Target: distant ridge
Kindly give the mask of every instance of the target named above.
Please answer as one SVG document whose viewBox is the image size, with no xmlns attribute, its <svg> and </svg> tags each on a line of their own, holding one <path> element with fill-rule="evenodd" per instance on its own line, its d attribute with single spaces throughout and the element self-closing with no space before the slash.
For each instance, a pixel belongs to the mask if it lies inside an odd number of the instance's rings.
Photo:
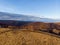
<svg viewBox="0 0 60 45">
<path fill-rule="evenodd" d="M 0 20 L 14 20 L 23 21 L 27 21 L 40 22 L 60 22 L 60 20 L 55 20 L 47 18 L 42 18 L 38 17 L 30 16 L 19 14 L 15 14 L 4 12 L 0 12 Z"/>
<path fill-rule="evenodd" d="M 23 21 L 11 20 L 0 20 L 0 24 L 3 24 L 13 26 L 18 26 L 25 25 L 29 23 L 31 23 L 31 21 Z"/>
</svg>

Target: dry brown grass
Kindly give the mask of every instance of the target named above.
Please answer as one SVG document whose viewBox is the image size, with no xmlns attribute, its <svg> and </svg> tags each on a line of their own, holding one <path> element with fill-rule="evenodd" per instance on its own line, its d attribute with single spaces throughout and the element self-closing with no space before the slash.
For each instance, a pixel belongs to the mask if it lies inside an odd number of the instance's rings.
<svg viewBox="0 0 60 45">
<path fill-rule="evenodd" d="M 60 45 L 60 38 L 46 34 L 43 33 L 33 32 L 26 30 L 15 30 L 11 31 L 0 34 L 0 45 Z"/>
<path fill-rule="evenodd" d="M 11 29 L 8 28 L 0 28 L 0 32 L 6 31 Z"/>
</svg>

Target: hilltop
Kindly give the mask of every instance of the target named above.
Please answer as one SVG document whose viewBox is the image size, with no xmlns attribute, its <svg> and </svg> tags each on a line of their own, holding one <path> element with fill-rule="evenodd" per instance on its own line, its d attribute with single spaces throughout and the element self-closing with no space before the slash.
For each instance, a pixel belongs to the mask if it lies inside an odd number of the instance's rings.
<svg viewBox="0 0 60 45">
<path fill-rule="evenodd" d="M 59 36 L 55 36 L 47 33 L 39 32 L 34 32 L 26 30 L 11 30 L 6 32 L 5 32 L 1 34 L 0 35 L 0 45 L 60 45 L 60 40 Z"/>
</svg>

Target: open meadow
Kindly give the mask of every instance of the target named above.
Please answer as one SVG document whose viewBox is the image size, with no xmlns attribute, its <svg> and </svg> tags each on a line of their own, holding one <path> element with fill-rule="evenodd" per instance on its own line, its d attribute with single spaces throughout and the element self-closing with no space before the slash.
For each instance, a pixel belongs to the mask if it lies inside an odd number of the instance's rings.
<svg viewBox="0 0 60 45">
<path fill-rule="evenodd" d="M 60 45 L 60 37 L 51 35 L 46 33 L 40 32 L 41 33 L 37 32 L 33 32 L 28 30 L 12 30 L 8 29 L 8 28 L 3 30 L 3 28 L 1 28 L 0 31 L 0 45 Z"/>
</svg>

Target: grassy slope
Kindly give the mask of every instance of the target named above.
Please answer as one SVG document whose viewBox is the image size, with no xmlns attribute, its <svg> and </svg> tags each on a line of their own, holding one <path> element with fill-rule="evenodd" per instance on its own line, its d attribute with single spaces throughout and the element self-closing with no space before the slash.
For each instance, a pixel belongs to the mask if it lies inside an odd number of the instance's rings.
<svg viewBox="0 0 60 45">
<path fill-rule="evenodd" d="M 22 30 L 19 30 L 15 31 L 16 30 L 12 31 L 5 32 L 1 34 L 0 35 L 0 45 L 60 45 L 60 38 L 46 34 L 43 33 L 33 32 L 25 30 L 26 31 Z M 3 31 L 5 31 L 4 29 Z M 1 32 L 1 31 L 0 30 L 0 32 Z"/>
</svg>

